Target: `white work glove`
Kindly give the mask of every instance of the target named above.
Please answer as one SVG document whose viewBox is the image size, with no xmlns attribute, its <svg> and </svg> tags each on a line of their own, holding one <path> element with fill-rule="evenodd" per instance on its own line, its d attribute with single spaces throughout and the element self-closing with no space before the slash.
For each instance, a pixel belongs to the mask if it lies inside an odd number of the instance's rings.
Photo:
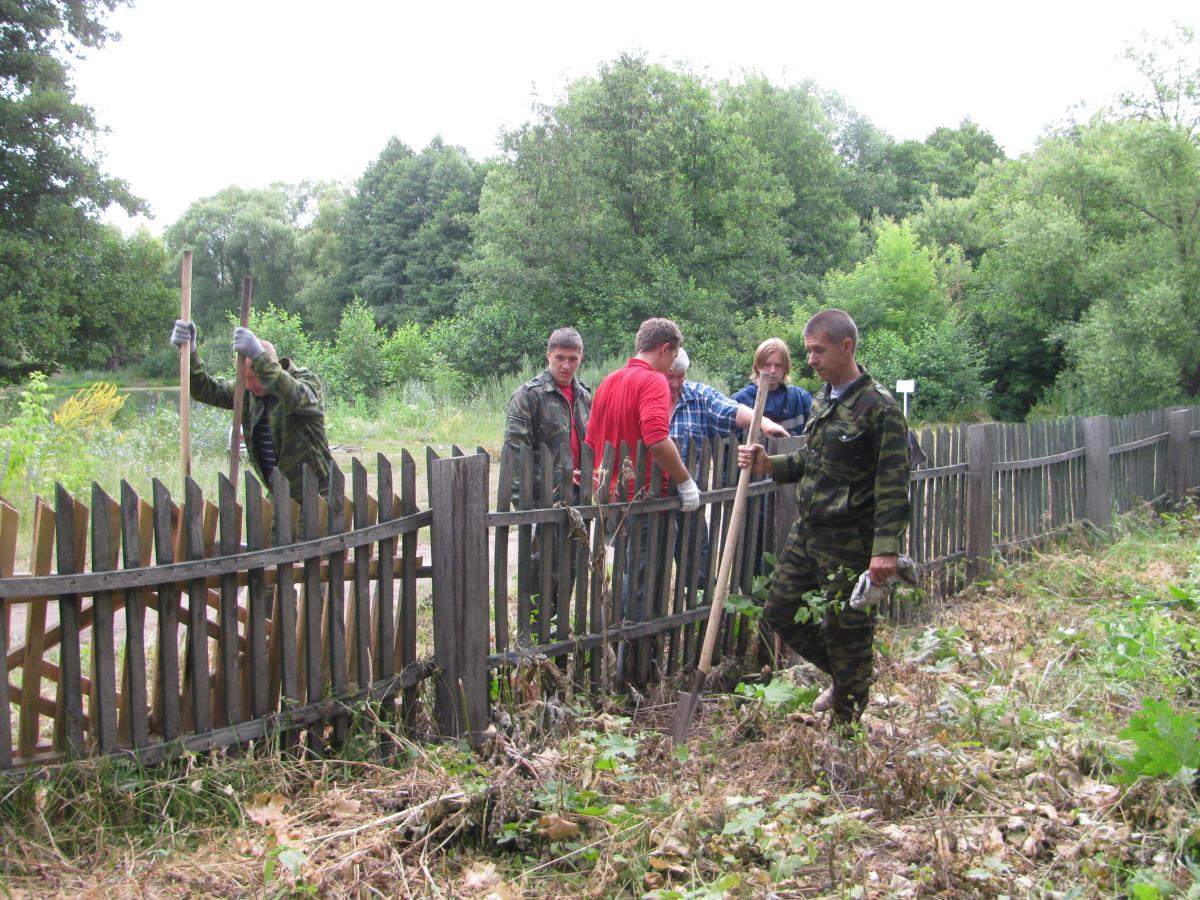
<svg viewBox="0 0 1200 900">
<path fill-rule="evenodd" d="M 698 509 L 700 498 L 700 491 L 694 479 L 690 478 L 686 481 L 678 486 L 678 493 L 681 500 L 681 511 L 686 512 L 690 512 Z"/>
<path fill-rule="evenodd" d="M 897 558 L 896 573 L 883 584 L 876 584 L 871 580 L 869 570 L 862 573 L 851 595 L 849 602 L 849 608 L 860 611 L 874 606 L 887 597 L 892 584 L 899 582 L 915 587 L 919 587 L 919 576 L 914 561 L 908 555 L 902 555 Z"/>
<path fill-rule="evenodd" d="M 233 348 L 237 353 L 242 354 L 251 360 L 255 360 L 264 352 L 264 348 L 253 332 L 247 328 L 239 326 L 233 331 Z"/>
<path fill-rule="evenodd" d="M 177 348 L 182 349 L 185 345 L 189 345 L 190 352 L 195 352 L 197 332 L 194 322 L 177 319 L 174 324 L 171 336 L 171 343 Z"/>
</svg>

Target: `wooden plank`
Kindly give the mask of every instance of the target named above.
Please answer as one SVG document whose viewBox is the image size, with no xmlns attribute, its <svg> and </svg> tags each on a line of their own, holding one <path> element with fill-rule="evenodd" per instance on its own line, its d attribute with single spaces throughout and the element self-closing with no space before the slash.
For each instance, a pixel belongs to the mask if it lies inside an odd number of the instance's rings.
<svg viewBox="0 0 1200 900">
<path fill-rule="evenodd" d="M 1085 450 L 1086 483 L 1085 516 L 1096 528 L 1105 530 L 1111 527 L 1113 490 L 1111 457 L 1109 453 L 1110 443 L 1110 419 L 1106 416 L 1092 416 L 1084 419 L 1082 423 Z"/>
<path fill-rule="evenodd" d="M 531 563 L 533 554 L 533 526 L 523 524 L 518 527 L 517 612 L 516 625 L 518 646 L 529 647 L 534 643 L 532 636 L 532 602 L 531 595 L 535 589 L 531 583 L 534 569 Z M 531 509 L 535 503 L 533 487 L 533 455 L 529 448 L 523 446 L 518 453 L 517 463 L 520 467 L 521 475 L 518 487 L 518 505 L 523 509 Z"/>
<path fill-rule="evenodd" d="M 568 519 L 564 518 L 554 530 L 556 537 L 554 608 L 555 616 L 555 636 L 558 641 L 566 640 L 571 633 L 572 601 L 574 594 L 574 574 L 577 570 L 574 564 L 574 552 L 576 544 Z M 575 503 L 572 467 L 562 467 L 559 478 L 559 489 L 563 506 L 569 506 Z M 558 655 L 552 658 L 557 665 L 566 666 L 566 655 Z"/>
<path fill-rule="evenodd" d="M 621 505 L 618 512 L 610 513 L 606 521 L 606 531 L 614 535 L 612 540 L 613 556 L 609 612 L 608 616 L 609 628 L 627 620 L 628 593 L 625 576 L 629 541 L 628 498 L 627 481 L 622 472 L 630 458 L 630 447 L 622 441 L 616 449 L 614 460 L 615 483 Z M 620 685 L 623 681 L 624 672 L 614 671 L 610 673 L 610 684 Z M 621 648 L 618 643 L 615 651 L 621 656 Z"/>
<path fill-rule="evenodd" d="M 219 596 L 216 683 L 214 694 L 214 728 L 241 722 L 241 678 L 238 666 L 238 611 L 239 607 L 237 577 L 234 572 L 222 577 Z M 239 552 L 241 541 L 241 509 L 237 503 L 236 486 L 222 473 L 218 473 L 218 484 L 220 541 L 218 550 L 223 557 Z"/>
<path fill-rule="evenodd" d="M 486 458 L 477 454 L 432 462 L 430 503 L 434 516 L 431 532 L 431 551 L 434 574 L 433 615 L 435 657 L 441 673 L 436 686 L 435 715 L 439 732 L 449 736 L 470 735 L 474 741 L 486 728 L 488 715 L 488 691 L 486 663 L 488 645 L 487 540 L 485 517 L 488 499 Z"/>
<path fill-rule="evenodd" d="M 396 541 L 393 537 L 378 542 L 379 565 L 378 584 L 376 592 L 372 667 L 375 679 L 381 681 L 390 678 L 394 672 L 395 646 L 394 608 L 395 600 L 394 583 L 392 573 L 392 562 L 395 556 Z M 393 503 L 392 465 L 381 452 L 377 457 L 377 467 L 376 478 L 378 502 L 377 517 L 379 522 L 387 522 L 399 513 Z M 393 703 L 389 700 L 385 712 L 387 719 L 391 717 Z"/>
<path fill-rule="evenodd" d="M 328 649 L 330 673 L 329 677 L 332 696 L 340 698 L 346 696 L 348 678 L 346 648 L 345 569 L 345 552 L 338 551 L 329 556 L 328 599 L 327 607 L 328 619 Z M 328 510 L 327 527 L 330 534 L 344 533 L 345 529 L 344 505 L 345 499 L 345 477 L 337 463 L 331 461 L 329 467 Z M 337 747 L 344 747 L 349 731 L 349 716 L 343 713 L 333 718 L 334 742 Z"/>
<path fill-rule="evenodd" d="M 349 611 L 352 627 L 348 629 L 346 642 L 348 671 L 352 676 L 355 689 L 369 687 L 371 683 L 371 589 L 369 577 L 372 546 L 364 545 L 354 550 L 352 603 Z M 359 459 L 353 458 L 352 463 L 352 488 L 354 503 L 352 528 L 356 530 L 370 524 L 370 504 L 368 500 L 367 471 Z"/>
<path fill-rule="evenodd" d="M 460 683 L 467 726 L 472 742 L 478 744 L 490 724 L 489 679 L 486 661 L 490 646 L 487 537 L 486 514 L 488 510 L 490 492 L 488 483 L 490 472 L 489 459 L 477 453 L 461 462 L 463 469 L 463 527 L 459 530 L 458 539 L 462 541 L 464 568 L 461 624 L 463 656 L 460 665 Z M 566 617 L 566 609 L 561 609 L 559 614 Z"/>
<path fill-rule="evenodd" d="M 738 481 L 739 473 L 736 463 L 736 438 L 730 435 L 729 439 L 722 439 L 717 443 L 721 448 L 721 460 L 723 464 L 723 484 L 732 484 Z M 723 656 L 733 652 L 734 624 L 734 616 L 726 611 L 721 617 L 721 633 L 718 637 L 712 660 L 715 666 Z M 722 552 L 724 552 L 724 545 L 729 539 L 733 507 L 733 498 L 723 504 L 722 527 Z"/>
<path fill-rule="evenodd" d="M 678 614 L 684 607 L 684 596 L 690 571 L 693 565 L 693 551 L 689 537 L 695 526 L 697 517 L 702 513 L 698 511 L 680 513 L 679 554 L 676 561 L 677 567 L 670 603 L 671 614 Z M 667 644 L 667 654 L 665 658 L 665 670 L 668 674 L 674 672 L 678 666 L 678 658 L 681 640 L 681 631 L 675 630 L 671 634 Z M 683 461 L 689 473 L 698 471 L 695 466 L 697 441 L 689 441 Z"/>
<path fill-rule="evenodd" d="M 1172 505 L 1181 506 L 1186 502 L 1190 483 L 1190 454 L 1189 436 L 1191 417 L 1190 410 L 1183 408 L 1172 410 L 1168 413 L 1168 439 L 1166 457 L 1166 490 Z"/>
<path fill-rule="evenodd" d="M 89 716 L 92 737 L 101 754 L 113 753 L 118 747 L 115 640 L 112 593 L 100 592 L 93 599 L 94 616 L 92 629 L 91 666 L 92 688 L 89 705 Z M 119 506 L 94 482 L 92 488 L 92 570 L 97 571 L 110 571 L 114 566 L 114 558 L 119 552 L 119 531 L 113 528 L 113 514 L 119 514 Z"/>
<path fill-rule="evenodd" d="M 626 527 L 628 534 L 627 555 L 628 563 L 625 581 L 627 588 L 624 599 L 626 614 L 625 618 L 635 622 L 647 619 L 646 562 L 643 558 L 646 552 L 647 525 L 646 514 L 641 513 L 640 503 L 646 499 L 648 490 L 646 460 L 647 451 L 643 442 L 639 440 L 633 449 L 634 499 L 626 516 Z M 627 642 L 625 647 L 626 653 L 626 664 L 621 676 L 626 679 L 631 673 L 634 681 L 644 685 L 646 681 L 640 660 L 643 644 L 639 642 Z"/>
<path fill-rule="evenodd" d="M 213 725 L 210 691 L 208 647 L 207 589 L 203 578 L 188 582 L 188 605 L 185 671 L 185 728 L 188 727 L 189 711 L 191 730 L 199 734 L 211 730 Z M 200 559 L 205 557 L 206 526 L 207 510 L 201 489 L 194 479 L 188 478 L 185 482 L 185 503 L 182 511 L 185 553 L 188 559 Z"/>
<path fill-rule="evenodd" d="M 272 650 L 270 706 L 274 709 L 277 697 L 280 711 L 284 716 L 303 702 L 300 675 L 300 649 L 297 645 L 298 624 L 293 570 L 290 564 L 277 566 L 274 611 L 272 618 L 271 639 Z M 277 548 L 293 543 L 295 526 L 288 482 L 278 468 L 273 471 L 271 493 L 282 507 L 274 511 L 274 544 Z M 299 736 L 295 730 L 285 729 L 280 736 L 281 747 L 286 751 L 293 750 Z M 275 672 L 279 673 L 278 682 L 274 677 Z"/>
<path fill-rule="evenodd" d="M 311 703 L 323 696 L 321 625 L 322 617 L 322 587 L 319 557 L 305 559 L 302 593 L 301 592 L 300 660 L 303 667 L 304 701 Z M 302 475 L 301 540 L 312 540 L 320 535 L 321 511 L 317 480 L 310 468 L 305 467 Z M 308 735 L 309 751 L 323 753 L 323 742 L 317 730 L 310 729 Z"/>
<path fill-rule="evenodd" d="M 261 568 L 252 568 L 247 573 L 247 619 L 246 630 L 247 648 L 243 671 L 248 719 L 257 719 L 269 714 L 270 683 L 267 623 L 271 602 L 266 586 L 265 571 Z M 247 471 L 244 478 L 246 541 L 249 550 L 265 549 L 268 545 L 262 485 Z"/>
<path fill-rule="evenodd" d="M 133 587 L 124 592 L 125 626 L 125 647 L 118 726 L 118 740 L 139 749 L 149 744 L 148 674 L 145 650 L 145 590 Z M 121 521 L 123 561 L 124 568 L 136 568 L 148 562 L 147 556 L 151 548 L 152 507 L 141 500 L 131 486 L 124 479 L 121 483 Z"/>
<path fill-rule="evenodd" d="M 63 635 L 60 645 L 60 678 L 58 694 L 58 717 L 55 730 L 55 747 L 69 759 L 80 758 L 84 752 L 83 712 L 79 631 L 80 596 L 65 594 L 59 596 L 60 621 Z M 87 520 L 87 508 L 75 500 L 59 483 L 56 487 L 56 535 L 57 567 L 59 572 L 75 572 L 82 568 L 85 549 L 78 537 L 78 524 Z"/>
<path fill-rule="evenodd" d="M 982 579 L 990 569 L 992 532 L 992 466 L 994 426 L 989 424 L 969 426 L 967 437 L 967 459 L 969 467 L 967 481 L 967 531 L 966 535 L 967 579 L 972 582 Z"/>
<path fill-rule="evenodd" d="M 588 627 L 588 611 L 590 598 L 592 558 L 591 552 L 593 523 L 585 520 L 583 534 L 574 536 L 578 539 L 571 542 L 574 552 L 574 569 L 576 587 L 572 634 L 585 634 Z M 578 493 L 576 504 L 578 508 L 586 508 L 592 504 L 594 463 L 592 449 L 585 443 L 581 445 Z M 580 647 L 575 653 L 574 664 L 575 685 L 577 689 L 585 689 L 588 681 L 588 654 Z M 501 651 L 498 640 L 496 650 Z"/>
<path fill-rule="evenodd" d="M 36 702 L 41 695 L 41 681 L 40 666 L 44 653 L 44 637 L 49 598 L 31 598 L 26 607 L 26 633 L 22 669 L 22 697 L 18 730 L 18 754 L 27 759 L 32 757 L 40 735 L 39 713 Z M 34 507 L 34 521 L 30 559 L 31 575 L 48 575 L 52 569 L 55 540 L 55 512 L 42 498 L 36 497 Z"/>
<path fill-rule="evenodd" d="M 417 588 L 416 581 L 418 536 L 416 532 L 408 532 L 401 539 L 401 555 L 403 567 L 400 609 L 396 634 L 395 672 L 403 672 L 417 663 Z M 417 513 L 415 461 L 406 449 L 402 454 L 400 509 L 402 517 Z M 406 729 L 411 728 L 414 722 L 418 701 L 417 689 L 415 684 L 406 690 L 403 696 L 403 723 Z"/>
<path fill-rule="evenodd" d="M 560 548 L 557 541 L 558 529 L 548 523 L 538 528 L 536 534 L 539 558 L 538 572 L 540 581 L 535 587 L 538 597 L 536 612 L 538 643 L 544 645 L 550 641 L 552 619 L 556 613 L 557 599 L 554 582 L 556 556 Z M 554 489 L 553 456 L 549 448 L 542 444 L 536 457 L 540 462 L 540 471 L 538 505 L 542 508 L 554 507 L 553 493 Z"/>
<path fill-rule="evenodd" d="M 182 724 L 181 713 L 178 647 L 179 603 L 180 592 L 174 583 L 166 583 L 159 586 L 157 601 L 157 639 L 155 685 L 153 699 L 154 719 L 163 740 L 172 741 L 180 736 Z M 157 565 L 166 565 L 175 561 L 173 515 L 177 511 L 165 486 L 155 478 L 152 482 L 154 513 L 154 540 Z"/>
<path fill-rule="evenodd" d="M 598 516 L 592 524 L 590 567 L 591 585 L 591 605 L 589 623 L 590 630 L 594 633 L 606 631 L 610 622 L 612 584 L 608 580 L 608 571 L 605 547 L 605 522 Z M 591 689 L 597 691 L 605 690 L 608 677 L 606 660 L 608 645 L 602 645 L 589 654 L 589 680 Z M 592 502 L 607 498 L 607 486 L 606 473 L 611 472 L 615 453 L 611 445 L 604 445 L 599 467 L 601 476 L 599 497 L 591 496 Z M 593 473 L 585 483 L 589 496 L 597 484 Z M 583 449 L 589 464 L 595 465 L 591 447 L 586 445 Z"/>
<path fill-rule="evenodd" d="M 14 574 L 17 540 L 19 525 L 19 515 L 13 507 L 0 498 L 0 578 L 11 578 Z M 11 769 L 13 754 L 9 685 L 7 670 L 0 671 L 0 770 Z M 0 647 L 7 656 L 9 643 L 10 621 L 8 600 L 0 595 Z"/>
<path fill-rule="evenodd" d="M 658 552 L 658 572 L 655 592 L 656 596 L 655 607 L 656 617 L 662 617 L 670 613 L 673 581 L 672 574 L 674 563 L 674 549 L 676 540 L 677 522 L 680 516 L 679 511 L 665 511 L 658 514 L 660 521 L 659 525 L 661 541 Z M 673 672 L 667 666 L 666 648 L 669 632 L 658 632 L 653 641 L 655 649 L 654 664 L 660 676 Z"/>
<path fill-rule="evenodd" d="M 708 503 L 702 503 L 695 514 L 694 534 L 688 536 L 691 557 L 694 561 L 688 572 L 685 599 L 685 611 L 694 609 L 701 603 L 701 593 L 706 590 L 711 552 L 710 536 L 711 520 L 714 516 L 714 507 Z M 698 659 L 699 645 L 697 641 L 700 627 L 695 623 L 682 626 L 683 645 L 679 667 L 684 668 L 694 665 Z M 697 483 L 701 490 L 711 489 L 714 474 L 713 457 L 713 445 L 709 439 L 699 443 L 700 462 Z"/>
<path fill-rule="evenodd" d="M 509 648 L 509 593 L 508 554 L 509 526 L 501 524 L 496 526 L 494 533 L 493 566 L 494 628 L 496 650 L 502 652 Z M 496 511 L 507 512 L 511 507 L 514 452 L 508 447 L 501 452 L 496 499 Z"/>
<path fill-rule="evenodd" d="M 645 532 L 644 558 L 641 563 L 641 620 L 658 619 L 659 580 L 661 571 L 660 548 L 660 533 L 661 513 L 649 513 L 638 517 Z M 637 657 L 637 680 L 639 684 L 647 684 L 650 680 L 655 659 L 656 637 L 647 637 L 638 642 Z M 656 499 L 662 495 L 664 487 L 664 476 L 658 466 L 651 461 L 649 478 L 645 482 L 644 499 Z M 649 458 L 649 451 L 643 445 L 640 452 Z M 640 472 L 644 463 L 637 466 Z"/>
</svg>

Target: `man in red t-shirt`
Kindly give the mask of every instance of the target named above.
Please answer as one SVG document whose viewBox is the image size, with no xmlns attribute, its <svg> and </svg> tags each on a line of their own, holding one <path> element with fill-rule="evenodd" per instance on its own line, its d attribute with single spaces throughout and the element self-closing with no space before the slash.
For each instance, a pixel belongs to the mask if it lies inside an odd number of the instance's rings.
<svg viewBox="0 0 1200 900">
<path fill-rule="evenodd" d="M 648 485 L 651 462 L 656 463 L 678 487 L 682 511 L 696 510 L 699 503 L 699 489 L 685 467 L 676 446 L 669 438 L 670 417 L 673 406 L 667 376 L 683 343 L 682 332 L 672 320 L 652 317 L 641 324 L 635 340 L 635 356 L 629 359 L 625 367 L 607 376 L 595 391 L 586 439 L 598 464 L 608 443 L 619 451 L 622 442 L 627 444 L 632 454 L 640 440 L 646 447 L 649 457 L 646 462 L 646 481 Z M 610 499 L 622 499 L 616 485 L 618 472 L 610 473 Z M 634 499 L 634 482 L 630 481 L 624 499 Z"/>
<path fill-rule="evenodd" d="M 595 391 L 586 440 L 598 462 L 602 459 L 606 443 L 619 449 L 623 441 L 634 454 L 639 440 L 647 447 L 649 457 L 644 482 L 649 485 L 650 462 L 656 463 L 677 486 L 683 512 L 698 509 L 700 493 L 668 434 L 672 405 L 667 376 L 684 341 L 677 323 L 665 318 L 651 318 L 641 324 L 635 340 L 635 356 L 629 359 L 625 367 L 607 376 Z M 646 596 L 658 596 L 663 579 L 670 576 L 671 555 L 666 555 L 657 571 L 647 566 L 651 529 L 661 526 L 664 514 L 638 515 L 628 537 L 631 546 L 640 546 L 637 566 L 627 566 L 618 601 L 622 619 L 638 621 L 643 617 Z M 618 681 L 641 682 L 630 645 L 623 642 L 618 649 L 617 674 Z M 624 491 L 620 490 L 618 471 L 608 474 L 608 500 L 634 499 L 635 482 L 630 479 Z M 624 516 L 609 516 L 604 526 L 611 537 L 626 521 Z"/>
</svg>

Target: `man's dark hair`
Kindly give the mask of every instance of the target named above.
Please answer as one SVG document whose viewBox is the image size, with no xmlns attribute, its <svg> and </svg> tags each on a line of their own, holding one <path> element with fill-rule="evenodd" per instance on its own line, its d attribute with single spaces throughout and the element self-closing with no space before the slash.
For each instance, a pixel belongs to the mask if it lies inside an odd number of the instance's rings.
<svg viewBox="0 0 1200 900">
<path fill-rule="evenodd" d="M 856 348 L 858 341 L 858 328 L 848 313 L 839 309 L 827 309 L 819 312 L 810 318 L 803 331 L 806 337 L 818 334 L 825 334 L 833 344 L 839 345 L 848 337 L 852 342 L 852 348 Z"/>
<path fill-rule="evenodd" d="M 677 324 L 669 319 L 656 317 L 644 321 L 639 327 L 635 341 L 635 352 L 640 353 L 653 350 L 665 343 L 675 349 L 683 344 L 683 335 Z"/>
<path fill-rule="evenodd" d="M 577 330 L 572 327 L 561 327 L 552 332 L 549 338 L 547 346 L 547 352 L 552 352 L 555 348 L 572 349 L 583 351 L 583 341 Z"/>
</svg>

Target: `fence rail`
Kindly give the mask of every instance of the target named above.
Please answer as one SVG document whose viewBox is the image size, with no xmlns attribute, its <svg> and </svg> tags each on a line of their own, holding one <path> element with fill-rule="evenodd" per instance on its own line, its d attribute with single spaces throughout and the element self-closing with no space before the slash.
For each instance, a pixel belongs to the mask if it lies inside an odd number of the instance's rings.
<svg viewBox="0 0 1200 900">
<path fill-rule="evenodd" d="M 426 454 L 429 509 L 418 509 L 414 457 L 404 451 L 394 484 L 392 463 L 379 454 L 373 484 L 362 462 L 353 460 L 349 485 L 336 465 L 323 498 L 310 471 L 297 505 L 277 472 L 269 496 L 249 473 L 240 493 L 222 477 L 214 503 L 189 478 L 179 504 L 157 480 L 147 500 L 123 483 L 117 500 L 94 484 L 86 503 L 59 487 L 52 503 L 34 502 L 28 572 L 15 573 L 19 512 L 0 499 L 0 646 L 6 649 L 0 701 L 0 770 L 96 754 L 132 753 L 152 763 L 175 753 L 270 739 L 286 752 L 323 754 L 348 739 L 355 704 L 370 703 L 384 722 L 451 735 L 477 735 L 487 727 L 492 679 L 519 692 L 535 684 L 512 673 L 548 659 L 574 688 L 605 692 L 623 677 L 636 685 L 671 675 L 696 663 L 720 554 L 727 540 L 736 480 L 734 441 L 694 442 L 686 460 L 703 492 L 700 510 L 683 514 L 642 447 L 609 448 L 598 462 L 585 447 L 579 481 L 544 468 L 535 497 L 531 457 L 500 459 L 493 507 L 492 461 L 486 453 Z M 912 517 L 906 542 L 930 590 L 946 594 L 985 574 L 994 554 L 1021 551 L 1085 520 L 1102 529 L 1139 504 L 1182 500 L 1200 481 L 1200 406 L 1120 417 L 927 428 L 917 436 L 928 463 L 911 474 Z M 732 593 L 749 595 L 784 544 L 797 511 L 792 487 L 752 482 L 745 528 L 736 548 Z M 744 655 L 764 646 L 749 618 L 729 612 L 722 621 L 716 655 Z M 634 501 L 596 503 L 613 472 L 634 480 Z M 901 621 L 911 611 L 889 604 L 883 613 Z M 801 442 L 790 438 L 773 449 L 786 452 Z"/>
</svg>

